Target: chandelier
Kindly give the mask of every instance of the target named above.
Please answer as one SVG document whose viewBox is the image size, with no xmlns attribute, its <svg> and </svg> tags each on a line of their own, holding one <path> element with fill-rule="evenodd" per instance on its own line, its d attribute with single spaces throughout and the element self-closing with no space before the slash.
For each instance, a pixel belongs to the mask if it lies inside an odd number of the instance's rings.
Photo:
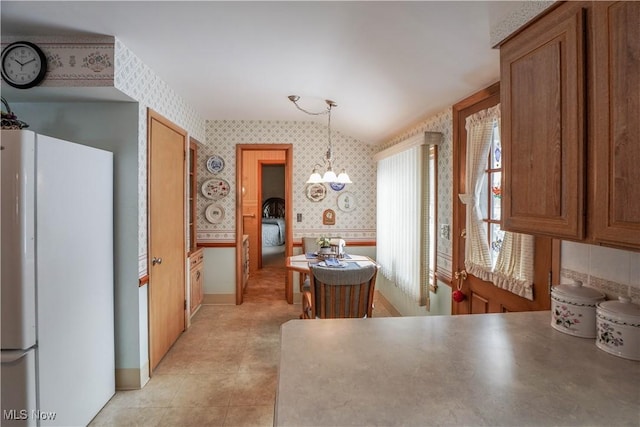
<svg viewBox="0 0 640 427">
<path fill-rule="evenodd" d="M 297 102 L 301 98 L 296 95 L 291 95 L 287 97 L 299 110 L 310 115 L 327 115 L 328 119 L 328 123 L 327 127 L 328 131 L 328 145 L 324 160 L 324 166 L 327 170 L 321 176 L 318 168 L 323 168 L 323 166 L 319 164 L 314 165 L 312 172 L 306 183 L 328 183 L 348 184 L 352 183 L 344 168 L 337 176 L 333 169 L 333 160 L 334 162 L 331 138 L 331 109 L 338 106 L 333 100 L 325 100 L 327 106 L 325 110 L 318 112 L 311 112 L 300 107 Z"/>
</svg>

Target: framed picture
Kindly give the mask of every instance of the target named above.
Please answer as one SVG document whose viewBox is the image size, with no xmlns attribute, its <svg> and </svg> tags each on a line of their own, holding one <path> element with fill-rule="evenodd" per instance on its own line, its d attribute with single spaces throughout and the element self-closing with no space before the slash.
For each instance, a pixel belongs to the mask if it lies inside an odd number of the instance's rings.
<svg viewBox="0 0 640 427">
<path fill-rule="evenodd" d="M 313 184 L 308 184 L 305 188 L 305 193 L 307 198 L 313 202 L 318 202 L 322 200 L 326 197 L 327 189 L 324 184 L 320 183 Z"/>
<path fill-rule="evenodd" d="M 323 213 L 323 224 L 326 225 L 335 225 L 336 217 L 336 216 L 335 212 L 331 209 L 326 209 Z"/>
</svg>

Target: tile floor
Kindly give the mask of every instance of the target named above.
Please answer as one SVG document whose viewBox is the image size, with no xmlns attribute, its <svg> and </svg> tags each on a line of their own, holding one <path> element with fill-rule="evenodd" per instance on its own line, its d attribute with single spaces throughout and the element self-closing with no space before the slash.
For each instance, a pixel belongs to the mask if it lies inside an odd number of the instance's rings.
<svg viewBox="0 0 640 427">
<path fill-rule="evenodd" d="M 279 359 L 279 325 L 293 319 L 298 319 L 301 309 L 299 304 L 288 305 L 284 298 L 284 269 L 281 260 L 275 259 L 265 264 L 264 268 L 251 277 L 244 295 L 244 302 L 241 306 L 205 305 L 193 316 L 191 326 L 178 340 L 160 363 L 153 376 L 142 390 L 118 391 L 92 422 L 92 426 L 272 426 Z M 382 304 L 375 304 L 374 317 L 391 316 Z"/>
</svg>

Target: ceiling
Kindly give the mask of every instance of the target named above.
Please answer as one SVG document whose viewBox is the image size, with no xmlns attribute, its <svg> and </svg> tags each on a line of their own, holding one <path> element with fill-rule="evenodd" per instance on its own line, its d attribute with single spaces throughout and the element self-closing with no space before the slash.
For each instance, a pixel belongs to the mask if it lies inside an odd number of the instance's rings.
<svg viewBox="0 0 640 427">
<path fill-rule="evenodd" d="M 306 109 L 319 111 L 325 108 L 324 99 L 334 100 L 338 105 L 332 112 L 332 128 L 371 144 L 383 142 L 409 127 L 499 79 L 499 51 L 490 47 L 490 25 L 511 6 L 505 2 L 463 1 L 366 2 L 300 1 L 296 2 L 140 1 L 36 2 L 3 0 L 0 5 L 2 35 L 23 36 L 94 34 L 115 36 L 201 114 L 205 120 L 327 120 L 322 116 L 313 118 L 296 109 L 286 97 L 292 94 L 301 95 L 300 104 Z"/>
</svg>

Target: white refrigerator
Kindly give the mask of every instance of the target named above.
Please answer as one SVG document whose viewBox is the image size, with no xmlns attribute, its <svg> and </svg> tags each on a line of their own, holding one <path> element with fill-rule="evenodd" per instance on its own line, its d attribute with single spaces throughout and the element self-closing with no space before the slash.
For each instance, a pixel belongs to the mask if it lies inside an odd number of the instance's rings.
<svg viewBox="0 0 640 427">
<path fill-rule="evenodd" d="M 0 203 L 1 225 L 0 231 L 1 329 L 1 426 L 83 426 L 88 424 L 115 392 L 114 332 L 113 191 L 113 153 L 21 130 L 2 130 L 0 142 Z"/>
</svg>

